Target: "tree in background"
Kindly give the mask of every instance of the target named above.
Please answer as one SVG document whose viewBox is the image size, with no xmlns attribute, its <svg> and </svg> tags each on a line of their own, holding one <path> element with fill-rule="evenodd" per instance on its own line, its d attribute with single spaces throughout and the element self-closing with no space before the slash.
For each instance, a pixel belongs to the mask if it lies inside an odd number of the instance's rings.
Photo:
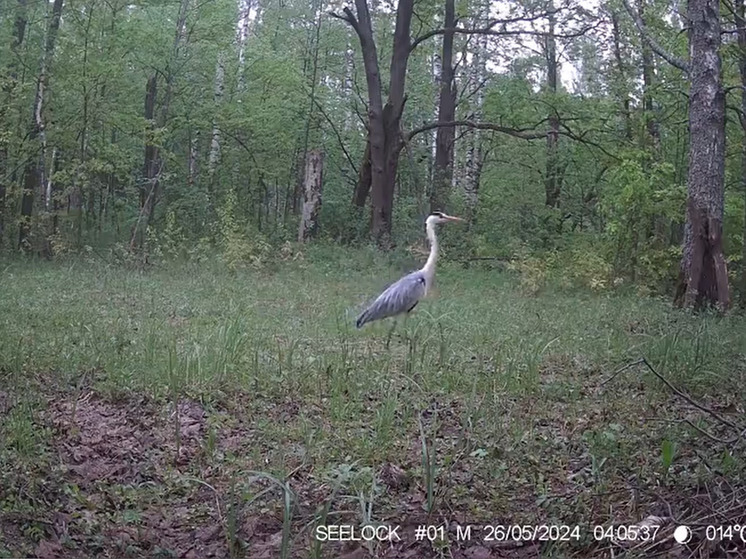
<svg viewBox="0 0 746 559">
<path fill-rule="evenodd" d="M 741 50 L 734 40 L 723 49 L 699 42 L 724 58 L 721 69 L 711 68 L 696 79 L 680 55 L 687 48 L 680 19 L 668 0 L 636 0 L 628 10 L 617 0 L 606 0 L 590 11 L 569 0 L 513 0 L 495 5 L 480 0 L 385 4 L 358 0 L 348 6 L 285 0 L 278 2 L 215 0 L 207 4 L 172 0 L 156 3 L 91 0 L 64 7 L 64 15 L 53 28 L 55 5 L 13 0 L 0 14 L 0 84 L 5 102 L 0 109 L 0 237 L 5 248 L 23 246 L 49 255 L 90 246 L 113 247 L 114 254 L 171 254 L 186 257 L 216 249 L 234 261 L 256 266 L 273 253 L 267 248 L 299 238 L 307 163 L 315 149 L 324 151 L 323 204 L 312 212 L 314 239 L 348 243 L 373 238 L 382 249 L 421 238 L 421 217 L 436 206 L 470 217 L 469 235 L 451 232 L 443 243 L 458 243 L 463 258 L 534 259 L 557 274 L 601 288 L 628 281 L 647 289 L 672 292 L 680 268 L 694 306 L 712 298 L 723 304 L 725 260 L 743 269 L 744 201 L 740 163 L 707 161 L 697 140 L 707 137 L 720 147 L 708 116 L 690 136 L 688 113 L 718 115 L 718 99 L 701 109 L 703 81 L 720 71 L 720 87 L 733 96 L 742 91 Z M 720 25 L 728 38 L 739 35 L 738 5 L 727 4 Z M 724 132 L 728 140 L 746 138 L 743 126 L 731 119 Z M 713 195 L 703 185 L 721 184 L 721 176 L 734 178 Z M 740 97 L 729 115 L 743 114 Z M 330 8 L 348 25 L 333 23 Z M 685 228 L 686 214 L 700 225 Z M 684 236 L 691 251 L 679 252 Z"/>
</svg>

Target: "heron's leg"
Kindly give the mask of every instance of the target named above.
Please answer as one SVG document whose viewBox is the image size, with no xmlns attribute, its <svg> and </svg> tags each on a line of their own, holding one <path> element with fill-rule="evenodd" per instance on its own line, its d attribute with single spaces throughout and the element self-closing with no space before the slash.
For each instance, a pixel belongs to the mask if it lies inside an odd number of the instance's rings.
<svg viewBox="0 0 746 559">
<path fill-rule="evenodd" d="M 412 306 L 403 316 L 404 330 L 404 334 L 402 335 L 402 339 L 405 343 L 410 341 L 409 331 L 407 327 L 409 317 L 411 313 L 418 303 L 418 300 Z"/>
<path fill-rule="evenodd" d="M 391 328 L 388 335 L 386 343 L 386 349 L 390 349 L 389 348 L 390 341 L 398 322 L 397 318 L 394 318 L 392 327 Z"/>
</svg>

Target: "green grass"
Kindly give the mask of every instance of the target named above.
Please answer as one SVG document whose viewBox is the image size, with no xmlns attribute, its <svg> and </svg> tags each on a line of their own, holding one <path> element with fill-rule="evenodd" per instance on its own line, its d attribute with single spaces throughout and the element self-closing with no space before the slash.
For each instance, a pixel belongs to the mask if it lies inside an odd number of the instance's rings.
<svg viewBox="0 0 746 559">
<path fill-rule="evenodd" d="M 76 534 L 61 544 L 71 554 L 113 552 L 133 556 L 176 552 L 144 546 L 147 511 L 160 504 L 179 507 L 199 492 L 207 508 L 191 508 L 184 525 L 202 526 L 218 520 L 222 554 L 249 557 L 260 545 L 273 546 L 273 555 L 324 555 L 325 547 L 309 539 L 314 522 L 405 522 L 420 517 L 434 523 L 457 518 L 476 524 L 542 521 L 569 524 L 638 523 L 654 509 L 658 494 L 677 499 L 684 515 L 686 498 L 702 483 L 743 483 L 743 454 L 692 429 L 683 419 L 728 438 L 709 418 L 686 405 L 643 368 L 632 368 L 601 388 L 600 383 L 618 367 L 643 355 L 681 390 L 712 407 L 741 406 L 746 396 L 746 321 L 739 316 L 693 315 L 672 308 L 667 299 L 549 290 L 531 298 L 522 294 L 516 278 L 487 269 L 463 269 L 446 263 L 437 271 L 437 296 L 420 304 L 386 351 L 387 322 L 355 331 L 354 319 L 360 308 L 405 269 L 369 253 L 327 249 L 298 262 L 280 263 L 269 270 L 229 272 L 216 264 L 165 265 L 141 272 L 96 262 L 32 263 L 13 260 L 0 264 L 0 392 L 10 404 L 0 419 L 1 514 L 0 555 L 32 552 L 39 541 L 53 539 L 48 508 L 78 502 L 94 519 L 72 521 Z M 155 482 L 139 485 L 108 483 L 83 488 L 59 462 L 59 446 L 65 437 L 79 444 L 76 429 L 61 431 L 51 419 L 50 403 L 70 399 L 72 422 L 90 394 L 111 406 L 127 405 L 163 420 L 164 440 L 152 456 Z M 197 401 L 207 417 L 196 442 L 185 435 L 180 401 Z M 408 479 L 402 486 L 387 484 L 382 473 L 389 464 L 401 469 Z M 432 545 L 433 554 L 444 554 L 462 544 L 453 541 Z M 256 539 L 262 529 L 279 535 L 272 542 Z M 238 433 L 236 447 L 226 447 L 230 433 Z M 265 526 L 262 515 L 271 515 L 277 525 Z M 587 538 L 575 550 L 596 545 Z M 191 457 L 180 461 L 181 446 Z M 112 535 L 112 526 L 129 535 Z M 145 397 L 142 409 L 131 403 Z"/>
</svg>

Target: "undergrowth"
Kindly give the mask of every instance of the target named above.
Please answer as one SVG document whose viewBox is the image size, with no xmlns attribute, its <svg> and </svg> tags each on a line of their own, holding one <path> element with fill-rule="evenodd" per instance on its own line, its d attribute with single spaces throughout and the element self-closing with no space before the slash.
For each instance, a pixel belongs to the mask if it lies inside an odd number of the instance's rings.
<svg viewBox="0 0 746 559">
<path fill-rule="evenodd" d="M 416 263 L 404 253 L 393 259 L 364 250 L 354 252 L 322 247 L 300 254 L 293 249 L 259 269 L 206 262 L 160 264 L 141 270 L 80 258 L 51 263 L 3 262 L 0 304 L 0 410 L 2 482 L 0 513 L 6 519 L 37 518 L 46 506 L 41 485 L 18 492 L 28 478 L 57 483 L 58 505 L 82 490 L 54 468 L 51 448 L 61 436 L 46 419 L 48 403 L 67 398 L 84 408 L 92 395 L 114 403 L 143 397 L 165 411 L 164 424 L 166 486 L 188 473 L 212 489 L 226 554 L 237 557 L 251 549 L 245 522 L 264 509 L 276 512 L 276 554 L 288 555 L 306 539 L 319 518 L 371 523 L 423 514 L 432 519 L 448 519 L 454 510 L 471 522 L 541 518 L 570 523 L 610 522 L 607 510 L 617 510 L 616 521 L 640 522 L 646 505 L 610 504 L 625 487 L 662 488 L 681 495 L 723 476 L 731 483 L 743 483 L 743 454 L 701 435 L 717 427 L 642 368 L 631 368 L 606 385 L 600 385 L 618 367 L 644 356 L 681 391 L 720 410 L 739 409 L 744 399 L 746 330 L 741 316 L 693 315 L 672 308 L 668 300 L 598 290 L 528 289 L 519 275 L 444 262 L 438 271 L 434 296 L 418 305 L 388 352 L 383 348 L 388 324 L 375 324 L 358 331 L 353 318 L 384 286 Z M 177 493 L 153 493 L 158 486 L 121 490 L 116 497 L 136 519 L 154 502 L 172 500 Z M 50 534 L 42 521 L 38 530 L 23 534 L 23 543 L 0 552 L 30 552 Z M 206 418 L 193 438 L 185 401 L 198 402 Z M 224 447 L 236 428 L 247 445 L 240 454 Z M 80 536 L 71 549 L 92 551 Z M 322 554 L 317 540 L 308 548 L 316 557 Z M 100 531 L 97 546 L 111 544 Z M 210 491 L 197 483 L 190 490 Z"/>
</svg>

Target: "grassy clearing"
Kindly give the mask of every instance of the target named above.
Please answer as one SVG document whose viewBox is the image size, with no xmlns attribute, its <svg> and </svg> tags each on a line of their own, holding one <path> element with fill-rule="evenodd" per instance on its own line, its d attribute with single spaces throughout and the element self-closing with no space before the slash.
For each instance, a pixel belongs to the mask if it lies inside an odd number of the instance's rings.
<svg viewBox="0 0 746 559">
<path fill-rule="evenodd" d="M 142 273 L 94 262 L 32 263 L 12 261 L 1 264 L 0 335 L 0 555 L 203 556 L 401 556 L 405 554 L 481 557 L 609 553 L 617 544 L 593 541 L 592 525 L 635 524 L 649 515 L 696 519 L 744 489 L 743 446 L 708 439 L 697 427 L 722 440 L 732 436 L 724 427 L 675 396 L 643 367 L 631 368 L 601 388 L 613 370 L 643 355 L 680 390 L 741 425 L 746 382 L 746 322 L 738 316 L 693 316 L 671 308 L 668 301 L 624 295 L 552 292 L 524 297 L 515 279 L 494 271 L 441 266 L 436 297 L 420 305 L 388 352 L 384 346 L 388 323 L 356 331 L 352 320 L 365 302 L 404 269 L 368 253 L 337 250 L 260 272 L 231 272 L 210 264 L 161 267 Z M 581 541 L 507 548 L 482 541 L 481 524 L 580 524 Z M 401 523 L 403 543 L 397 544 L 322 543 L 310 538 L 315 524 Z M 415 523 L 439 524 L 451 522 L 445 541 L 413 543 Z M 455 522 L 481 526 L 470 543 L 455 541 Z M 644 548 L 648 554 L 670 548 L 670 542 Z"/>
</svg>

